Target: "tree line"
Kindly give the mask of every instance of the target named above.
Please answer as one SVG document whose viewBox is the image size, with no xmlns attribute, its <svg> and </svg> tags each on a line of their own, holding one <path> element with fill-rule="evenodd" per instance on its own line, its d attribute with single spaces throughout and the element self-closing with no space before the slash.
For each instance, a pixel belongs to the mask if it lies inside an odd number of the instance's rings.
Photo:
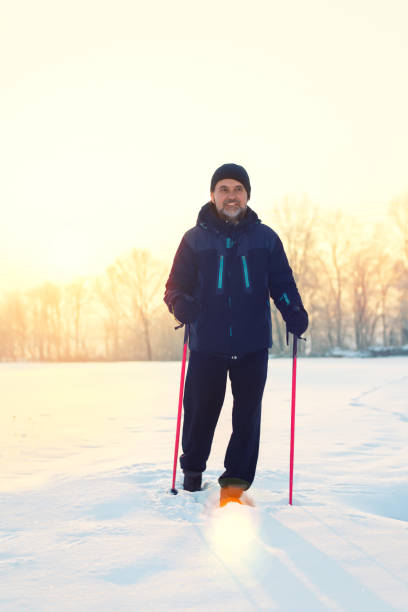
<svg viewBox="0 0 408 612">
<path fill-rule="evenodd" d="M 340 350 L 364 350 L 370 347 L 401 347 L 408 344 L 408 195 L 391 201 L 386 219 L 380 224 L 367 224 L 341 212 L 329 213 L 316 207 L 305 197 L 299 199 L 289 198 L 271 210 L 263 221 L 275 229 L 281 237 L 310 320 L 306 343 L 302 343 L 302 351 L 312 355 L 332 354 Z M 80 278 L 63 286 L 48 282 L 32 289 L 3 292 L 0 298 L 0 361 L 178 360 L 182 349 L 183 331 L 173 331 L 177 324 L 163 302 L 164 287 L 172 262 L 162 262 L 146 250 L 135 249 L 119 257 L 97 278 Z M 287 353 L 285 327 L 279 313 L 272 305 L 274 345 L 271 352 L 277 355 Z"/>
</svg>

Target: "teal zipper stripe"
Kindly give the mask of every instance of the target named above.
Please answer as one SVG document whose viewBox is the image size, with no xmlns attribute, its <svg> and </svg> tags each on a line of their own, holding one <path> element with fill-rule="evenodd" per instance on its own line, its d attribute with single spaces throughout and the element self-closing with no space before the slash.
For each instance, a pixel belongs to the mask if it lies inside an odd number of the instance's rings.
<svg viewBox="0 0 408 612">
<path fill-rule="evenodd" d="M 222 289 L 223 273 L 224 256 L 222 255 L 221 254 L 219 264 L 218 283 L 218 289 Z"/>
<path fill-rule="evenodd" d="M 246 288 L 249 288 L 249 279 L 247 265 L 246 258 L 245 256 L 241 256 L 243 265 L 244 274 L 245 280 L 245 284 Z"/>
<path fill-rule="evenodd" d="M 231 338 L 232 336 L 232 327 L 229 328 L 229 334 Z"/>
</svg>

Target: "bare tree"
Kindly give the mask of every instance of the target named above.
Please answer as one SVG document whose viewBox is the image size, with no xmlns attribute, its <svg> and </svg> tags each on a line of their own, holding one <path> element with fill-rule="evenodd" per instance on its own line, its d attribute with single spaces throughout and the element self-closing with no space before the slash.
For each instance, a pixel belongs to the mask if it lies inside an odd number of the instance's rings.
<svg viewBox="0 0 408 612">
<path fill-rule="evenodd" d="M 64 353 L 66 359 L 89 359 L 90 356 L 88 348 L 90 333 L 89 321 L 86 316 L 85 308 L 88 304 L 91 293 L 89 287 L 89 283 L 87 279 L 80 277 L 65 287 L 64 294 Z"/>
<path fill-rule="evenodd" d="M 61 289 L 56 285 L 52 283 L 44 283 L 44 284 L 30 290 L 26 293 L 27 297 L 27 304 L 29 327 L 30 329 L 28 347 L 29 355 L 35 360 L 56 360 L 59 356 L 59 351 L 61 335 L 61 315 L 60 311 L 61 295 Z"/>
<path fill-rule="evenodd" d="M 365 349 L 374 344 L 376 329 L 381 316 L 381 293 L 378 280 L 379 263 L 381 256 L 377 248 L 377 244 L 372 241 L 367 241 L 356 248 L 350 254 L 348 269 L 348 273 L 350 284 L 351 301 L 353 318 L 355 344 L 357 349 Z"/>
<path fill-rule="evenodd" d="M 327 330 L 328 345 L 332 348 L 336 346 L 342 348 L 346 342 L 345 315 L 345 288 L 347 284 L 347 277 L 346 266 L 349 255 L 351 244 L 350 228 L 354 222 L 342 212 L 338 211 L 333 214 L 322 214 L 320 220 L 320 246 L 316 272 L 319 279 L 319 289 L 321 309 L 324 314 L 323 320 Z"/>
<path fill-rule="evenodd" d="M 115 266 L 109 266 L 103 276 L 97 279 L 94 286 L 96 298 L 100 301 L 103 311 L 101 315 L 103 322 L 105 349 L 105 357 L 115 360 L 120 358 L 120 335 L 123 307 L 120 293 L 121 289 L 118 271 Z"/>
<path fill-rule="evenodd" d="M 394 223 L 395 232 L 400 241 L 401 249 L 404 255 L 405 266 L 408 266 L 408 194 L 404 196 L 393 200 L 390 205 L 389 208 L 390 217 Z"/>
<path fill-rule="evenodd" d="M 315 263 L 318 256 L 318 221 L 319 215 L 317 207 L 313 205 L 304 195 L 301 199 L 287 197 L 282 204 L 278 205 L 273 208 L 268 220 L 270 225 L 275 229 L 281 238 L 304 304 L 309 313 L 311 327 L 313 323 L 315 296 L 319 286 L 316 274 L 316 267 Z M 272 309 L 272 315 L 274 319 L 274 328 L 277 332 L 279 345 L 283 348 L 284 340 L 283 328 L 278 323 Z M 303 350 L 303 344 L 299 350 Z"/>
<path fill-rule="evenodd" d="M 316 285 L 313 270 L 313 256 L 316 248 L 319 211 L 305 195 L 300 199 L 286 197 L 283 203 L 274 207 L 271 214 L 272 226 L 277 231 L 281 238 L 295 277 L 303 287 L 313 291 Z"/>
<path fill-rule="evenodd" d="M 133 249 L 130 253 L 117 259 L 115 265 L 115 272 L 120 283 L 123 300 L 123 313 L 128 329 L 135 334 L 141 329 L 145 345 L 146 360 L 152 360 L 151 329 L 154 316 L 158 308 L 162 303 L 162 298 L 165 275 L 164 266 L 158 261 L 146 250 Z M 138 322 L 141 328 L 137 327 Z"/>
<path fill-rule="evenodd" d="M 389 209 L 390 217 L 393 223 L 393 227 L 397 242 L 397 262 L 396 266 L 397 274 L 397 286 L 400 292 L 400 335 L 402 344 L 408 343 L 408 193 L 405 196 L 398 198 L 391 202 Z M 402 254 L 401 258 L 398 253 Z"/>
<path fill-rule="evenodd" d="M 23 295 L 18 291 L 12 291 L 4 295 L 0 305 L 0 359 L 12 359 L 10 360 L 24 359 L 26 355 L 26 345 L 28 330 L 28 325 Z"/>
<path fill-rule="evenodd" d="M 65 294 L 67 302 L 69 306 L 71 325 L 71 337 L 73 341 L 74 349 L 74 357 L 89 358 L 87 344 L 87 339 L 89 336 L 85 319 L 85 314 L 84 309 L 90 296 L 88 282 L 85 278 L 77 278 L 74 282 L 67 286 Z"/>
</svg>

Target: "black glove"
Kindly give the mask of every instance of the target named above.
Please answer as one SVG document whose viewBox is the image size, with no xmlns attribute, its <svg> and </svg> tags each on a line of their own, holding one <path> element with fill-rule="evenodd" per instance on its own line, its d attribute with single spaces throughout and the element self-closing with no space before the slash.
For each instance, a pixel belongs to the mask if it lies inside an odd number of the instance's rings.
<svg viewBox="0 0 408 612">
<path fill-rule="evenodd" d="M 291 333 L 298 337 L 300 337 L 306 330 L 308 326 L 308 315 L 305 309 L 302 306 L 296 305 L 291 308 L 285 313 L 285 321 L 287 326 L 287 330 Z"/>
<path fill-rule="evenodd" d="M 194 322 L 197 318 L 200 310 L 200 307 L 193 297 L 184 294 L 176 297 L 176 298 L 173 304 L 173 313 L 177 320 L 185 324 Z"/>
</svg>

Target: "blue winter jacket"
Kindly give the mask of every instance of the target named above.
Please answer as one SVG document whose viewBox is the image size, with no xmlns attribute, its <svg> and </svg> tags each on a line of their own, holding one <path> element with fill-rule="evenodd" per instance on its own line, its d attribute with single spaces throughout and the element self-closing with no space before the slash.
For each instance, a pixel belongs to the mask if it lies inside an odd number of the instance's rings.
<svg viewBox="0 0 408 612">
<path fill-rule="evenodd" d="M 270 304 L 270 296 L 284 318 L 286 313 L 295 306 L 303 307 L 281 240 L 273 230 L 259 220 L 257 215 L 249 206 L 243 219 L 236 225 L 223 221 L 218 215 L 214 204 L 210 201 L 200 209 L 196 226 L 185 233 L 176 253 L 166 288 L 164 299 L 171 313 L 175 299 L 182 294 L 192 297 L 201 307 L 197 320 L 190 324 L 189 349 L 233 356 L 239 356 L 272 346 L 272 330 Z"/>
</svg>

